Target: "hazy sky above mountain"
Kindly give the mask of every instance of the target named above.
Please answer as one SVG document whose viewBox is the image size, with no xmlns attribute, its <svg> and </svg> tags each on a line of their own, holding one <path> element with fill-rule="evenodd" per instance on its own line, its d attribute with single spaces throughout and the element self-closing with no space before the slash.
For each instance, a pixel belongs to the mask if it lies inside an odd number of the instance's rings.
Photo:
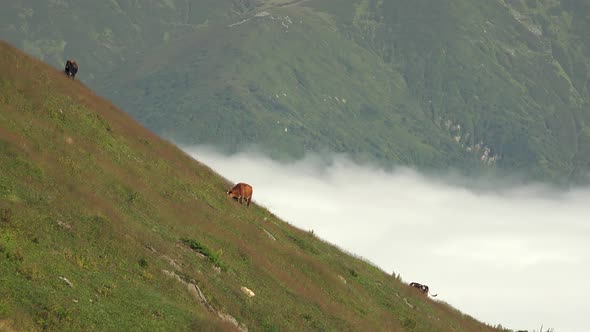
<svg viewBox="0 0 590 332">
<path fill-rule="evenodd" d="M 512 329 L 538 330 L 541 325 L 559 332 L 587 331 L 587 302 L 590 297 L 590 218 L 590 187 L 561 192 L 541 185 L 514 185 L 499 179 L 475 185 L 468 180 L 451 176 L 431 178 L 408 169 L 401 169 L 391 172 L 368 166 L 359 166 L 342 157 L 334 157 L 331 163 L 326 163 L 325 158 L 311 157 L 289 164 L 275 162 L 257 153 L 244 153 L 226 156 L 204 147 L 183 149 L 233 182 L 248 182 L 254 189 L 253 199 L 290 223 L 305 230 L 313 230 L 320 237 L 374 263 L 388 273 L 399 273 L 405 282 L 416 281 L 428 284 L 439 300 L 447 302 L 461 311 L 489 324 L 499 324 Z"/>
</svg>

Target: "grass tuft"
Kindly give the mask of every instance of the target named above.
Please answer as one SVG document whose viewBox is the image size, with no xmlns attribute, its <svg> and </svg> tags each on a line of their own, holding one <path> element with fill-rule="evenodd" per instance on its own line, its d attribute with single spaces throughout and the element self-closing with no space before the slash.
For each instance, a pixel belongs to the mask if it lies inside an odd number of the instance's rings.
<svg viewBox="0 0 590 332">
<path fill-rule="evenodd" d="M 193 250 L 203 255 L 209 259 L 214 265 L 218 267 L 223 268 L 222 264 L 221 264 L 218 252 L 214 252 L 212 251 L 207 247 L 203 245 L 195 240 L 191 239 L 181 239 L 182 242 Z"/>
<path fill-rule="evenodd" d="M 10 223 L 10 222 L 12 218 L 12 210 L 7 208 L 1 208 L 0 211 L 0 223 Z"/>
</svg>

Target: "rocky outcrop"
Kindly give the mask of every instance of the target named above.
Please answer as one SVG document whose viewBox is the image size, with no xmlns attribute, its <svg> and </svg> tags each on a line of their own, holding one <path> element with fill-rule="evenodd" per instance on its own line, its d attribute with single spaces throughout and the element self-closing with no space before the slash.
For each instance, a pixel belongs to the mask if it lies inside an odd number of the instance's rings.
<svg viewBox="0 0 590 332">
<path fill-rule="evenodd" d="M 241 331 L 246 332 L 248 331 L 247 327 L 242 323 L 239 323 L 234 317 L 227 313 L 222 312 L 217 310 L 209 303 L 204 295 L 201 290 L 195 282 L 190 281 L 186 281 L 177 274 L 173 272 L 166 270 L 161 270 L 165 275 L 172 278 L 176 280 L 187 287 L 187 289 L 193 298 L 194 298 L 204 307 L 209 311 L 217 316 L 222 320 L 230 323 Z"/>
</svg>

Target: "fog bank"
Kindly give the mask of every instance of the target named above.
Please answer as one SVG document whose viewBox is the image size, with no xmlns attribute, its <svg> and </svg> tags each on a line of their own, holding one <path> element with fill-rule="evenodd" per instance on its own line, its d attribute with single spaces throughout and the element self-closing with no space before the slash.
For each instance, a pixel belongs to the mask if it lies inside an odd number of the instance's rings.
<svg viewBox="0 0 590 332">
<path fill-rule="evenodd" d="M 403 280 L 428 284 L 439 300 L 447 302 L 461 311 L 489 324 L 499 324 L 512 329 L 538 330 L 541 325 L 555 328 L 556 332 L 588 331 L 585 320 L 590 300 L 590 206 L 590 187 L 561 191 L 540 185 L 512 185 L 499 179 L 474 186 L 467 185 L 471 181 L 451 176 L 434 178 L 428 177 L 409 169 L 403 169 L 387 172 L 375 167 L 358 165 L 341 156 L 332 158 L 313 156 L 291 163 L 279 163 L 257 153 L 242 153 L 226 156 L 205 147 L 183 147 L 185 151 L 233 182 L 248 182 L 254 187 L 253 201 L 264 206 L 283 219 L 304 230 L 312 230 L 320 237 L 372 262 L 387 272 L 400 273 Z"/>
</svg>

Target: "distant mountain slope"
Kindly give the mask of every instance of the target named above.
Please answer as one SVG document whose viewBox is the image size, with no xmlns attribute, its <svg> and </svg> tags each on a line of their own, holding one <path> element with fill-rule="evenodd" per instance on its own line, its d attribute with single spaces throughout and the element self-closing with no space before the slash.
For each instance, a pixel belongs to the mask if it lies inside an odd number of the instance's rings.
<svg viewBox="0 0 590 332">
<path fill-rule="evenodd" d="M 225 180 L 172 145 L 160 139 L 76 81 L 0 42 L 0 226 L 0 330 L 231 330 L 279 330 L 496 331 L 442 303 L 432 301 L 377 268 L 318 239 L 311 233 L 296 229 L 255 204 L 248 209 L 226 198 L 224 191 L 230 186 Z M 256 296 L 248 298 L 241 287 L 251 289 Z"/>
<path fill-rule="evenodd" d="M 205 27 L 213 21 L 238 14 L 241 8 L 231 0 L 200 0 L 197 5 L 191 1 L 183 0 L 107 1 L 96 2 L 88 1 L 34 1 L 22 0 L 4 4 L 0 16 L 0 36 L 4 39 L 56 66 L 62 66 L 66 58 L 71 57 L 77 59 L 84 73 L 83 77 L 85 81 L 96 86 L 109 86 L 112 73 L 132 66 L 144 56 L 147 51 L 154 47 L 192 31 Z"/>
<path fill-rule="evenodd" d="M 58 66 L 67 56 L 81 58 L 80 78 L 123 107 L 150 129 L 184 144 L 208 143 L 234 150 L 253 144 L 277 158 L 299 157 L 307 151 L 329 151 L 349 153 L 357 160 L 372 160 L 386 165 L 400 164 L 432 169 L 458 168 L 466 172 L 516 172 L 537 180 L 565 182 L 589 181 L 590 162 L 590 42 L 588 38 L 590 5 L 582 1 L 532 0 L 457 0 L 433 1 L 329 0 L 289 1 L 278 0 L 164 1 L 151 0 L 140 4 L 121 0 L 97 5 L 66 1 L 42 5 L 18 0 L 4 12 L 0 32 L 4 38 Z"/>
<path fill-rule="evenodd" d="M 479 143 L 490 147 L 492 154 L 501 157 L 500 166 L 512 170 L 525 170 L 534 176 L 555 178 L 569 176 L 576 178 L 588 172 L 590 154 L 587 148 L 590 118 L 590 63 L 589 59 L 590 41 L 580 28 L 589 26 L 590 4 L 576 1 L 441 1 L 434 4 L 429 1 L 413 1 L 410 6 L 394 2 L 365 1 L 370 10 L 357 7 L 356 16 L 341 18 L 343 29 L 352 29 L 356 40 L 374 50 L 388 63 L 402 73 L 412 94 L 418 99 L 423 110 L 431 112 L 434 120 L 456 126 L 453 134 L 462 145 L 473 150 Z M 575 58 L 578 72 L 574 78 L 572 70 L 564 70 L 569 58 Z"/>
</svg>

